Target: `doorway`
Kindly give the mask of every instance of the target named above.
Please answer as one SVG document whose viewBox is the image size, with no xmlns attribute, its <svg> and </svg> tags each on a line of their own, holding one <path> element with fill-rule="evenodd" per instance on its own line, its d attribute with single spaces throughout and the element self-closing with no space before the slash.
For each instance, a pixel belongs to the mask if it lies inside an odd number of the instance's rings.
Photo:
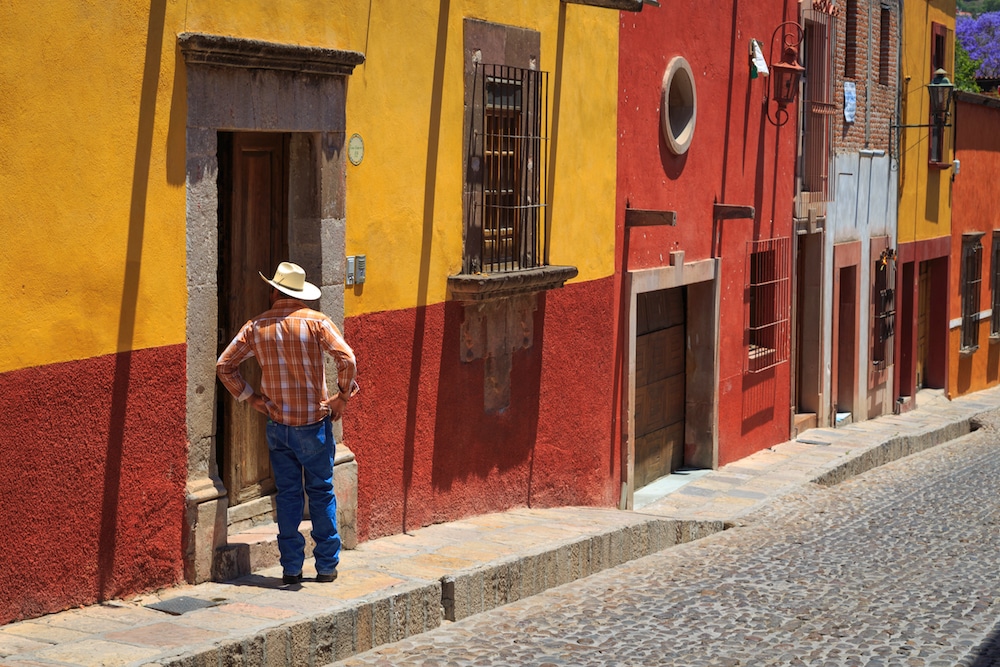
<svg viewBox="0 0 1000 667">
<path fill-rule="evenodd" d="M 685 414 L 685 288 L 677 287 L 638 295 L 636 305 L 635 426 L 635 485 L 640 487 L 671 473 L 682 465 L 684 456 Z"/>
<path fill-rule="evenodd" d="M 253 132 L 220 132 L 218 136 L 219 266 L 219 353 L 248 320 L 269 308 L 269 291 L 259 277 L 258 271 L 268 274 L 280 262 L 288 258 L 289 134 Z M 239 402 L 220 384 L 218 390 L 218 463 L 231 507 L 266 496 L 274 491 L 265 432 L 266 417 L 251 408 L 248 402 Z M 259 389 L 260 371 L 257 361 L 252 359 L 241 364 L 240 373 L 253 386 Z"/>
<path fill-rule="evenodd" d="M 836 424 L 850 423 L 854 413 L 855 390 L 857 383 L 858 350 L 856 345 L 857 317 L 858 306 L 857 291 L 858 282 L 856 266 L 841 267 L 838 272 L 837 317 L 835 352 L 836 356 L 834 368 L 835 373 L 834 388 Z"/>
<path fill-rule="evenodd" d="M 822 403 L 823 295 L 823 233 L 798 235 L 797 265 L 796 342 L 797 355 L 795 391 L 796 409 L 795 422 L 796 432 L 817 426 L 824 418 Z"/>
</svg>

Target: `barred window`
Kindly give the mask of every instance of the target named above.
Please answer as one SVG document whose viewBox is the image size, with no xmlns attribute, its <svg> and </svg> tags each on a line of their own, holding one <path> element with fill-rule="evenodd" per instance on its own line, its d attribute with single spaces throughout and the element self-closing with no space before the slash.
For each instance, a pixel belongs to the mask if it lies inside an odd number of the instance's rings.
<svg viewBox="0 0 1000 667">
<path fill-rule="evenodd" d="M 838 110 L 835 100 L 835 83 L 833 73 L 833 54 L 835 47 L 835 17 L 821 12 L 808 10 L 803 13 L 805 18 L 804 78 L 802 157 L 800 161 L 802 185 L 801 204 L 829 201 L 830 148 L 833 135 L 832 124 Z"/>
<path fill-rule="evenodd" d="M 748 350 L 746 371 L 750 373 L 760 372 L 789 361 L 790 277 L 790 239 L 786 237 L 752 242 L 748 244 L 746 274 L 746 288 L 747 302 L 745 327 Z"/>
<path fill-rule="evenodd" d="M 856 78 L 858 43 L 858 11 L 857 0 L 847 0 L 845 16 L 846 20 L 844 42 L 845 47 L 844 74 L 846 78 L 852 79 Z"/>
<path fill-rule="evenodd" d="M 895 256 L 891 248 L 886 248 L 875 261 L 872 297 L 874 312 L 871 364 L 878 370 L 883 370 L 892 365 L 895 321 L 894 285 L 895 281 Z"/>
<path fill-rule="evenodd" d="M 992 236 L 991 279 L 991 328 L 990 326 L 991 337 L 996 337 L 1000 338 L 1000 230 L 994 230 Z"/>
<path fill-rule="evenodd" d="M 466 243 L 466 272 L 486 271 L 501 272 L 538 267 L 546 264 L 545 211 L 546 144 L 548 73 L 535 70 L 501 65 L 476 63 L 473 93 L 469 170 L 472 183 Z"/>
<path fill-rule="evenodd" d="M 978 350 L 980 294 L 982 278 L 982 248 L 981 239 L 983 232 L 963 234 L 961 277 L 961 301 L 962 313 L 961 336 L 961 351 L 973 351 Z"/>
<path fill-rule="evenodd" d="M 879 58 L 878 81 L 879 85 L 890 85 L 891 33 L 891 10 L 887 6 L 883 4 L 880 10 L 879 51 Z"/>
</svg>

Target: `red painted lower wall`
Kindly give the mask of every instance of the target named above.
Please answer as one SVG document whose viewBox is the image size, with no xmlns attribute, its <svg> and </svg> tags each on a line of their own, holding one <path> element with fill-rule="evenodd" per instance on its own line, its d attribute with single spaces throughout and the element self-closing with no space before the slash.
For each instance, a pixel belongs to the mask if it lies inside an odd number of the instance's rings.
<svg viewBox="0 0 1000 667">
<path fill-rule="evenodd" d="M 0 421 L 0 520 L 5 540 L 0 553 L 0 624 L 176 583 L 184 574 L 181 549 L 187 457 L 185 416 L 186 372 L 185 345 L 177 345 L 16 371 L 0 374 L 0 395 L 5 399 Z"/>
<path fill-rule="evenodd" d="M 620 491 L 619 450 L 610 428 L 616 417 L 613 399 L 613 278 L 575 284 L 541 294 L 534 314 L 532 347 L 513 352 L 510 406 L 492 415 L 484 410 L 484 361 L 461 362 L 463 306 L 455 302 L 347 318 L 344 333 L 358 356 L 360 394 L 352 401 L 344 422 L 344 438 L 359 463 L 358 534 L 365 540 L 467 516 L 523 506 L 615 505 Z"/>
</svg>

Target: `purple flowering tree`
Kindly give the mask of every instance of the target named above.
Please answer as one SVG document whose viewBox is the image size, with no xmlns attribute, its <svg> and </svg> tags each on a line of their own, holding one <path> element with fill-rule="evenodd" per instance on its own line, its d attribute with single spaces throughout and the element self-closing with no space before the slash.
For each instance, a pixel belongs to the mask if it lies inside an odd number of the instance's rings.
<svg viewBox="0 0 1000 667">
<path fill-rule="evenodd" d="M 1000 11 L 981 14 L 978 18 L 959 16 L 956 23 L 956 37 L 971 59 L 979 63 L 975 76 L 980 79 L 995 79 L 1000 78 Z"/>
</svg>

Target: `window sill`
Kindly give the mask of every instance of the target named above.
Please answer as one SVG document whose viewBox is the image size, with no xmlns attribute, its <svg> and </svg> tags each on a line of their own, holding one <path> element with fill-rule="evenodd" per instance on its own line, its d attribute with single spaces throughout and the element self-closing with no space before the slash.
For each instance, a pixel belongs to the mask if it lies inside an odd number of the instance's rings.
<svg viewBox="0 0 1000 667">
<path fill-rule="evenodd" d="M 945 162 L 929 161 L 928 164 L 930 169 L 945 170 L 949 169 L 953 166 L 951 162 Z"/>
<path fill-rule="evenodd" d="M 979 350 L 979 345 L 968 347 L 964 347 L 960 348 L 959 352 L 960 356 L 971 356 Z"/>
<path fill-rule="evenodd" d="M 578 274 L 578 268 L 571 266 L 545 266 L 532 269 L 493 273 L 458 274 L 448 277 L 448 287 L 452 300 L 465 301 L 481 301 L 560 288 L 565 282 Z"/>
</svg>

